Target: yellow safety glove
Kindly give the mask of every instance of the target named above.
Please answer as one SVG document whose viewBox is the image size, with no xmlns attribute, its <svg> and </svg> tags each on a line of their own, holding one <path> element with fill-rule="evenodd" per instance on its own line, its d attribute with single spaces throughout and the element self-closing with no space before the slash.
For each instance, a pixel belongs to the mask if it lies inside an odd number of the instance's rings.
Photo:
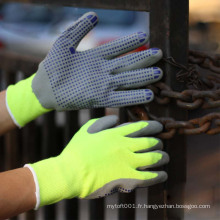
<svg viewBox="0 0 220 220">
<path fill-rule="evenodd" d="M 159 139 L 151 137 L 145 137 L 162 131 L 162 126 L 159 122 L 153 121 L 143 121 L 120 125 L 122 126 L 111 128 L 117 124 L 117 116 L 107 116 L 99 119 L 92 119 L 81 128 L 75 135 L 67 146 L 59 156 L 51 158 L 32 164 L 26 165 L 33 173 L 36 185 L 36 189 L 37 201 L 36 208 L 57 202 L 63 199 L 69 199 L 75 197 L 89 199 L 93 199 L 106 196 L 116 192 L 123 192 L 127 193 L 132 191 L 135 187 L 145 187 L 165 181 L 168 175 L 163 171 L 149 171 L 144 169 L 156 167 L 166 164 L 169 160 L 168 156 L 165 152 L 161 151 L 163 145 Z"/>
</svg>

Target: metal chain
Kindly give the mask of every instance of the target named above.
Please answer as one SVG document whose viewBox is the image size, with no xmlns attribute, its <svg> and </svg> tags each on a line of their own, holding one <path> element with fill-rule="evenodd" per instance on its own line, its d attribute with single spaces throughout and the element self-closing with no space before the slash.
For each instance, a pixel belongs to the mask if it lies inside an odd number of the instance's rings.
<svg viewBox="0 0 220 220">
<path fill-rule="evenodd" d="M 213 55 L 209 55 L 201 52 L 195 51 L 190 50 L 189 53 L 189 62 L 193 64 L 196 64 L 202 67 L 203 68 L 208 69 L 216 73 L 220 73 L 220 54 Z"/>
<path fill-rule="evenodd" d="M 199 118 L 192 119 L 188 121 L 174 121 L 176 120 L 170 117 L 161 117 L 159 118 L 145 110 L 145 111 L 140 107 L 129 107 L 131 108 L 127 108 L 128 115 L 132 121 L 147 120 L 156 120 L 163 124 L 164 126 L 164 131 L 157 136 L 160 138 L 165 139 L 169 139 L 173 137 L 176 133 L 190 135 L 194 135 L 204 133 L 211 135 L 215 134 L 220 133 L 220 113 L 211 113 Z"/>
<path fill-rule="evenodd" d="M 189 89 L 180 92 L 174 91 L 169 86 L 162 82 L 161 82 L 148 86 L 155 94 L 154 102 L 163 105 L 167 104 L 173 101 L 180 107 L 186 109 L 191 110 L 199 108 L 206 109 L 220 107 L 220 55 L 215 55 L 211 56 L 207 54 L 195 51 L 189 51 L 189 68 L 183 65 L 178 63 L 172 58 L 163 58 L 164 62 L 168 63 L 173 66 L 179 69 L 176 75 L 177 81 L 184 82 Z M 204 133 L 211 135 L 220 133 L 220 113 L 216 112 L 208 114 L 200 118 L 192 119 L 188 121 L 177 121 L 170 117 L 157 117 L 148 111 L 147 106 L 139 107 L 128 107 L 127 109 L 128 115 L 132 121 L 145 120 L 156 120 L 160 122 L 164 125 L 164 131 L 157 136 L 163 139 L 171 139 L 176 133 L 181 134 L 192 135 Z M 201 74 L 197 69 L 197 65 L 200 68 L 206 69 L 206 74 Z"/>
<path fill-rule="evenodd" d="M 187 67 L 181 64 L 176 62 L 173 57 L 169 57 L 167 58 L 163 58 L 163 61 L 171 65 L 172 66 L 177 68 L 180 69 L 177 73 L 176 76 L 177 81 L 181 82 L 185 82 L 187 86 L 188 86 L 192 85 L 194 88 L 199 89 L 203 89 L 204 85 L 203 84 L 199 78 L 199 73 L 196 69 L 195 65 L 189 65 L 189 67 Z"/>
<path fill-rule="evenodd" d="M 185 90 L 181 92 L 177 92 L 172 90 L 169 86 L 162 82 L 160 82 L 153 85 L 147 87 L 153 91 L 155 95 L 154 102 L 155 102 L 162 105 L 167 104 L 171 102 L 171 100 L 174 100 L 178 106 L 185 109 L 192 110 L 200 107 L 201 108 L 206 109 L 211 108 L 215 108 L 220 107 L 220 89 L 215 90 L 211 91 L 211 90 L 207 91 L 189 90 Z"/>
<path fill-rule="evenodd" d="M 173 66 L 180 69 L 180 70 L 176 75 L 177 80 L 181 82 L 185 82 L 188 87 L 192 86 L 196 89 L 188 89 L 181 92 L 173 91 L 169 86 L 162 82 L 157 83 L 153 85 L 148 86 L 148 88 L 154 91 L 155 95 L 154 101 L 159 104 L 167 104 L 174 100 L 179 107 L 186 109 L 192 110 L 198 108 L 208 109 L 209 108 L 215 108 L 220 107 L 220 73 L 220 55 L 210 56 L 206 54 L 194 51 L 190 51 L 189 62 L 194 64 L 189 66 L 189 68 L 183 65 L 178 63 L 172 58 L 164 58 L 163 60 Z M 207 74 L 204 76 L 197 71 L 195 64 L 210 70 L 213 72 Z"/>
</svg>

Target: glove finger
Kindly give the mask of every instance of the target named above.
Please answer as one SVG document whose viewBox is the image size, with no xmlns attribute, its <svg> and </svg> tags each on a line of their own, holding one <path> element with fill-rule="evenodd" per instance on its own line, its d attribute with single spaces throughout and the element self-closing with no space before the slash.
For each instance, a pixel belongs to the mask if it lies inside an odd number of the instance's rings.
<svg viewBox="0 0 220 220">
<path fill-rule="evenodd" d="M 160 139 L 152 137 L 144 138 L 146 137 L 142 137 L 140 138 L 133 138 L 129 140 L 131 142 L 131 146 L 128 148 L 133 152 L 138 153 L 142 153 L 155 150 L 162 150 L 163 148 L 163 143 Z"/>
<path fill-rule="evenodd" d="M 139 47 L 147 43 L 147 42 L 149 38 L 146 33 L 142 32 L 138 32 L 128 36 L 123 37 L 105 44 L 98 47 L 98 48 L 95 49 L 98 50 L 103 58 L 107 59 L 111 59 L 120 55 L 126 53 Z"/>
<path fill-rule="evenodd" d="M 112 132 L 117 133 L 115 134 L 119 134 L 123 136 L 128 136 L 130 134 L 137 133 L 142 130 L 144 130 L 148 125 L 149 127 L 149 122 L 147 121 L 137 121 L 139 122 L 127 123 L 123 124 L 114 128 L 112 128 Z M 134 140 L 129 138 L 128 141 L 132 142 L 131 143 L 131 145 L 134 144 L 136 139 Z"/>
<path fill-rule="evenodd" d="M 125 56 L 117 58 L 112 61 L 112 66 L 114 66 L 112 73 L 117 73 L 124 72 L 137 69 L 144 68 L 152 65 L 159 61 L 162 57 L 162 52 L 160 49 L 156 48 L 152 48 L 152 49 L 142 51 L 134 53 L 129 54 Z"/>
<path fill-rule="evenodd" d="M 132 133 L 128 134 L 127 137 L 142 137 L 147 136 L 154 135 L 161 132 L 163 129 L 163 125 L 157 121 L 147 121 L 148 125 L 149 126 L 144 127 L 144 128 Z"/>
<path fill-rule="evenodd" d="M 108 115 L 110 116 L 105 116 L 101 118 L 100 119 L 95 121 L 93 124 L 88 127 L 87 132 L 90 133 L 96 133 L 112 127 L 116 125 L 118 121 L 118 117 L 115 115 Z"/>
<path fill-rule="evenodd" d="M 71 40 L 72 46 L 74 47 L 70 47 L 70 51 L 71 53 L 75 53 L 75 50 L 78 45 L 83 38 L 88 32 L 94 28 L 94 27 L 98 22 L 98 17 L 96 13 L 94 12 L 88 12 L 81 17 L 71 26 L 62 34 L 62 37 L 67 39 Z"/>
<path fill-rule="evenodd" d="M 139 90 L 120 91 L 114 91 L 108 98 L 107 102 L 102 104 L 104 105 L 102 106 L 109 107 L 119 107 L 135 105 L 147 103 L 152 101 L 154 97 L 154 95 L 152 91 L 148 89 L 141 89 Z"/>
<path fill-rule="evenodd" d="M 162 70 L 161 69 L 156 67 L 151 67 L 153 68 L 142 69 L 125 72 L 117 74 L 114 76 L 114 80 L 119 89 L 137 88 L 140 87 L 148 85 L 154 83 L 162 78 L 163 74 Z"/>
<path fill-rule="evenodd" d="M 151 186 L 156 184 L 161 183 L 167 180 L 168 176 L 166 172 L 164 171 L 159 171 L 155 172 L 151 171 L 136 171 L 142 174 L 140 175 L 142 175 L 144 179 L 139 181 L 138 183 L 137 181 L 136 187 L 146 187 Z"/>
<path fill-rule="evenodd" d="M 143 169 L 158 167 L 167 164 L 169 161 L 169 157 L 167 153 L 162 151 L 156 150 L 158 151 L 154 151 L 145 153 L 135 153 L 135 155 L 132 161 L 133 166 L 137 169 L 140 170 L 145 170 Z"/>
<path fill-rule="evenodd" d="M 91 133 L 95 133 L 112 127 L 116 125 L 118 121 L 118 117 L 115 115 L 108 115 L 110 116 L 105 116 L 101 118 L 92 119 L 90 120 L 80 128 L 80 131 L 85 132 Z"/>
<path fill-rule="evenodd" d="M 139 130 L 134 132 L 127 135 L 126 137 L 142 137 L 152 135 L 154 135 L 161 132 L 163 130 L 163 126 L 160 122 L 156 121 L 147 121 L 148 124 L 149 125 Z M 132 122 L 128 122 L 117 126 L 117 127 L 121 127 L 132 123 Z M 137 139 L 136 139 L 134 140 L 139 140 Z M 134 122 L 133 123 L 137 123 L 135 122 Z"/>
</svg>

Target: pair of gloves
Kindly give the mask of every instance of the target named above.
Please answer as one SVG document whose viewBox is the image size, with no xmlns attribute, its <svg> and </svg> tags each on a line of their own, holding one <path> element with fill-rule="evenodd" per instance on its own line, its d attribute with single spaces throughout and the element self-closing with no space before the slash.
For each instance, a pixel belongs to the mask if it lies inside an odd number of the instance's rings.
<svg viewBox="0 0 220 220">
<path fill-rule="evenodd" d="M 8 87 L 6 97 L 7 108 L 14 122 L 20 128 L 44 113 L 54 110 L 62 111 L 69 110 L 77 110 L 87 108 L 110 107 L 117 107 L 148 103 L 153 99 L 153 92 L 148 89 L 131 90 L 131 89 L 147 85 L 158 81 L 162 76 L 162 71 L 156 67 L 149 67 L 162 58 L 162 51 L 156 48 L 120 56 L 145 44 L 148 40 L 147 34 L 141 32 L 119 39 L 90 50 L 79 52 L 76 49 L 81 40 L 98 22 L 98 16 L 93 12 L 88 12 L 80 18 L 59 37 L 46 57 L 40 64 L 37 73 L 27 79 Z M 147 168 L 152 168 L 166 164 L 169 159 L 168 155 L 162 151 L 162 142 L 158 139 L 151 137 L 145 137 L 161 132 L 163 126 L 155 121 L 143 121 L 116 126 L 117 122 L 117 116 L 107 116 L 100 119 L 92 119 L 82 127 L 59 156 L 51 158 L 32 164 L 25 165 L 33 174 L 36 187 L 36 209 L 40 206 L 51 204 L 61 200 L 74 197 L 91 199 L 105 196 L 117 192 L 129 192 L 138 187 L 144 187 L 165 181 L 168 177 L 164 171 L 157 172 L 143 171 Z"/>
</svg>

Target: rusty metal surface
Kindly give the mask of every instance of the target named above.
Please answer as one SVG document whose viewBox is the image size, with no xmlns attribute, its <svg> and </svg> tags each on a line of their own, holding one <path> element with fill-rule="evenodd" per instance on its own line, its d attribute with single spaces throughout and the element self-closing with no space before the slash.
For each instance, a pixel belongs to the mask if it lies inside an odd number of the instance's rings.
<svg viewBox="0 0 220 220">
<path fill-rule="evenodd" d="M 169 104 L 173 100 L 176 104 L 178 106 L 185 109 L 192 110 L 198 108 L 208 109 L 209 108 L 215 108 L 220 107 L 220 89 L 214 90 L 203 91 L 188 89 L 181 92 L 173 91 L 170 86 L 162 82 L 160 82 L 155 84 L 148 87 L 149 88 L 154 91 L 155 96 L 154 101 L 159 104 L 164 105 Z"/>
<path fill-rule="evenodd" d="M 175 60 L 173 57 L 163 58 L 163 61 L 169 64 L 179 70 L 176 74 L 176 77 L 177 81 L 184 83 L 188 87 L 199 90 L 215 90 L 220 88 L 220 54 L 214 54 L 210 55 L 210 54 L 198 51 L 195 51 L 189 50 L 189 63 L 187 66 L 177 62 Z"/>
<path fill-rule="evenodd" d="M 119 0 L 115 1 L 109 0 L 95 0 L 97 1 L 85 0 L 81 1 L 75 0 L 63 0 L 61 1 L 57 0 L 2 0 L 1 3 L 11 2 L 30 3 L 44 4 L 57 5 L 70 6 L 79 7 L 94 8 L 113 9 L 130 10 L 149 11 L 150 9 L 150 0 Z"/>
<path fill-rule="evenodd" d="M 216 112 L 205 115 L 203 117 L 192 119 L 188 121 L 178 121 L 171 117 L 157 117 L 154 115 L 150 113 L 149 113 L 146 108 L 144 112 L 142 107 L 133 107 L 131 108 L 127 108 L 128 114 L 130 118 L 132 121 L 147 120 L 156 120 L 163 124 L 164 126 L 164 131 L 158 135 L 158 137 L 164 139 L 168 139 L 173 138 L 176 133 L 180 134 L 191 135 L 195 135 L 199 134 L 204 133 L 211 135 L 215 134 L 220 133 L 220 113 Z"/>
<path fill-rule="evenodd" d="M 153 90 L 155 94 L 155 102 L 159 104 L 164 105 L 168 104 L 174 101 L 178 107 L 190 110 L 200 108 L 204 109 L 220 107 L 220 55 L 213 55 L 211 56 L 205 53 L 200 52 L 196 51 L 189 51 L 189 61 L 190 65 L 188 67 L 177 62 L 171 57 L 162 59 L 164 62 L 175 67 L 179 70 L 176 74 L 176 80 L 185 84 L 188 89 L 184 90 L 180 92 L 172 90 L 170 86 L 162 82 L 157 83 L 148 87 Z M 198 67 L 200 68 L 198 71 Z"/>
<path fill-rule="evenodd" d="M 173 57 L 179 64 L 186 66 L 188 62 L 188 5 L 189 1 L 187 0 L 176 1 L 166 0 L 151 0 L 150 27 L 150 46 L 161 48 L 165 57 Z M 186 176 L 186 152 L 185 135 L 176 135 L 172 138 L 164 142 L 164 150 L 169 154 L 171 159 L 169 163 L 165 168 L 169 176 L 168 181 L 164 184 L 159 184 L 156 186 L 149 188 L 149 195 L 148 204 L 184 204 L 184 187 Z M 187 120 L 187 112 L 171 102 L 167 105 L 159 105 L 154 102 L 150 106 L 150 111 L 157 115 L 161 115 L 167 117 L 172 117 L 175 115 L 176 119 L 181 120 Z M 165 77 L 164 78 L 164 83 L 168 85 L 173 91 L 180 92 L 186 89 L 185 85 L 177 80 L 175 74 L 177 68 L 164 62 L 160 62 L 159 66 L 163 69 Z M 148 215 L 148 219 L 184 219 L 184 210 L 178 209 L 159 209 L 155 211 L 150 208 Z"/>
<path fill-rule="evenodd" d="M 189 62 L 193 64 L 197 64 L 202 67 L 206 69 L 208 69 L 216 73 L 220 73 L 220 54 L 210 55 L 209 54 L 198 51 L 194 51 L 190 50 L 189 55 Z"/>
</svg>

